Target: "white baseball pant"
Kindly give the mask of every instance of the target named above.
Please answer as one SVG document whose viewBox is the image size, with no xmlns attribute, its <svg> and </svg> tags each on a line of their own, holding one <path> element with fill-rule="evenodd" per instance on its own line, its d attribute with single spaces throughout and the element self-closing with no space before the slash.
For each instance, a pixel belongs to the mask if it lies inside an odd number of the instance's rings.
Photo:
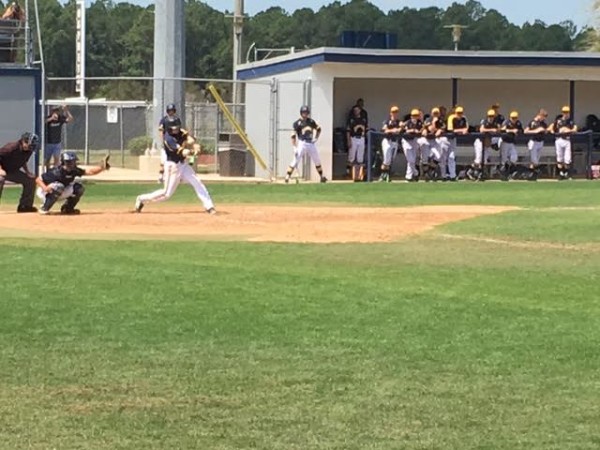
<svg viewBox="0 0 600 450">
<path fill-rule="evenodd" d="M 62 193 L 58 199 L 59 200 L 64 200 L 72 196 L 73 194 L 73 184 L 69 184 L 71 185 L 66 186 Z M 36 191 L 36 196 L 43 201 L 47 200 L 46 199 L 46 195 L 47 195 L 39 186 Z"/>
<path fill-rule="evenodd" d="M 492 150 L 491 147 L 484 148 L 483 143 L 481 139 L 477 138 L 474 143 L 474 148 L 475 154 L 474 163 L 481 166 L 486 162 L 490 162 L 490 155 Z M 484 159 L 484 151 L 485 149 L 485 162 Z"/>
<path fill-rule="evenodd" d="M 426 163 L 428 160 L 430 156 L 431 149 L 429 140 L 425 137 L 420 137 L 416 139 L 419 153 L 420 151 L 421 161 L 422 163 Z"/>
<path fill-rule="evenodd" d="M 160 164 L 164 166 L 164 165 L 167 161 L 167 155 L 165 150 L 163 149 L 161 149 L 160 154 Z"/>
<path fill-rule="evenodd" d="M 382 140 L 383 164 L 384 165 L 389 167 L 392 165 L 393 161 L 398 149 L 398 142 L 392 141 L 386 138 Z"/>
<path fill-rule="evenodd" d="M 291 169 L 296 169 L 298 165 L 302 160 L 304 154 L 308 154 L 311 159 L 316 166 L 321 166 L 321 161 L 315 143 L 306 141 L 298 140 L 296 145 L 294 149 L 294 157 L 290 165 Z"/>
<path fill-rule="evenodd" d="M 448 142 L 447 150 L 444 158 L 446 162 L 447 166 L 448 174 L 449 178 L 454 179 L 456 178 L 456 159 L 457 139 L 455 138 L 449 140 L 446 138 Z"/>
<path fill-rule="evenodd" d="M 528 140 L 528 149 L 530 153 L 530 163 L 536 166 L 539 165 L 541 155 L 544 145 L 544 141 L 540 141 Z"/>
<path fill-rule="evenodd" d="M 563 164 L 570 165 L 572 161 L 572 154 L 571 143 L 570 139 L 561 138 L 557 138 L 555 142 L 556 152 L 556 157 L 557 163 Z"/>
<path fill-rule="evenodd" d="M 403 151 L 407 161 L 407 167 L 405 177 L 406 180 L 411 180 L 415 177 L 417 172 L 416 167 L 417 147 L 418 149 L 417 139 L 402 139 L 402 143 Z"/>
<path fill-rule="evenodd" d="M 164 166 L 164 187 L 151 193 L 140 195 L 139 198 L 142 203 L 153 202 L 161 202 L 169 199 L 175 192 L 177 188 L 182 181 L 190 184 L 193 188 L 198 198 L 202 203 L 204 208 L 208 210 L 214 207 L 213 202 L 205 186 L 197 177 L 192 167 L 185 161 L 177 163 L 171 161 L 167 161 Z"/>
<path fill-rule="evenodd" d="M 501 164 L 508 162 L 515 164 L 518 159 L 518 154 L 515 143 L 508 143 L 503 141 L 500 145 L 501 157 Z"/>
<path fill-rule="evenodd" d="M 351 143 L 348 154 L 348 164 L 363 164 L 364 160 L 365 148 L 365 137 L 351 137 Z"/>
</svg>

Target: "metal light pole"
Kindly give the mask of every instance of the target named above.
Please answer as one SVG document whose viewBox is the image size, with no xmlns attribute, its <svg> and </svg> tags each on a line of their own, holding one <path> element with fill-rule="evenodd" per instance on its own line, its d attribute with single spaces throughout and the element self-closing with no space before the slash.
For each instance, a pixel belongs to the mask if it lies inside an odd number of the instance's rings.
<svg viewBox="0 0 600 450">
<path fill-rule="evenodd" d="M 85 99 L 86 95 L 85 88 L 85 76 L 86 54 L 86 11 L 85 0 L 76 0 L 76 91 L 79 95 L 81 99 Z"/>
<path fill-rule="evenodd" d="M 454 46 L 454 51 L 458 51 L 459 49 L 459 43 L 461 39 L 462 35 L 462 30 L 468 28 L 468 26 L 461 25 L 457 24 L 451 24 L 453 25 L 448 25 L 443 27 L 452 30 L 452 35 Z"/>
<path fill-rule="evenodd" d="M 242 40 L 244 16 L 244 0 L 234 0 L 233 31 L 233 75 L 232 79 L 234 80 L 233 87 L 233 96 L 232 100 L 235 105 L 238 105 L 242 103 L 242 90 L 241 86 L 238 86 L 237 77 L 237 66 L 242 62 Z"/>
</svg>

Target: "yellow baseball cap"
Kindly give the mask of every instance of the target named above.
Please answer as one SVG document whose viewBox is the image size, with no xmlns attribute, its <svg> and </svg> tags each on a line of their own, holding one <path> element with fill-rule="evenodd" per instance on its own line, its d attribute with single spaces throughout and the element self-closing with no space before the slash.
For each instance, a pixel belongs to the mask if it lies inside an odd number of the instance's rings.
<svg viewBox="0 0 600 450">
<path fill-rule="evenodd" d="M 420 111 L 417 109 L 412 109 L 411 112 L 411 116 L 418 116 L 420 115 Z"/>
<path fill-rule="evenodd" d="M 457 106 L 455 109 L 455 113 L 462 113 L 464 112 L 464 108 L 461 106 Z"/>
<path fill-rule="evenodd" d="M 390 110 L 390 112 L 395 113 L 395 112 L 399 112 L 399 108 L 396 106 L 392 106 Z"/>
<path fill-rule="evenodd" d="M 510 118 L 517 118 L 519 117 L 519 113 L 516 111 L 512 111 L 510 114 Z"/>
<path fill-rule="evenodd" d="M 562 111 L 564 113 L 570 113 L 570 107 L 568 106 L 563 106 Z"/>
<path fill-rule="evenodd" d="M 440 113 L 440 109 L 438 107 L 434 107 L 431 112 L 433 114 L 438 114 Z"/>
<path fill-rule="evenodd" d="M 487 115 L 488 117 L 493 116 L 497 115 L 496 114 L 496 111 L 493 109 L 491 109 L 487 111 Z"/>
</svg>

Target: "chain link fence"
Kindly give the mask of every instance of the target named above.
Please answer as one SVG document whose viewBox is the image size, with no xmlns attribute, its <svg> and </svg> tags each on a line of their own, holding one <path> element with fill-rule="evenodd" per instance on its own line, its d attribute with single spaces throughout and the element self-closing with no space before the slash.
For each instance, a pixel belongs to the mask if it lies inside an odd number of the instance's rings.
<svg viewBox="0 0 600 450">
<path fill-rule="evenodd" d="M 263 177 L 268 173 L 281 175 L 291 156 L 289 146 L 289 127 L 296 117 L 286 106 L 291 103 L 295 108 L 306 101 L 306 87 L 303 83 L 279 84 L 275 90 L 270 82 L 241 83 L 228 80 L 181 79 L 185 96 L 185 106 L 178 105 L 177 113 L 182 119 L 185 127 L 202 146 L 202 153 L 191 162 L 199 173 L 220 175 L 226 177 Z M 65 150 L 75 151 L 83 162 L 90 165 L 109 152 L 116 167 L 159 173 L 161 143 L 158 135 L 155 108 L 175 101 L 170 98 L 154 99 L 155 81 L 151 78 L 89 78 L 85 80 L 86 97 L 77 96 L 75 92 L 76 82 L 75 78 L 49 78 L 46 87 L 45 113 L 49 115 L 53 108 L 67 106 L 75 120 L 63 126 L 62 145 Z M 266 170 L 257 169 L 257 164 L 236 129 L 228 120 L 207 88 L 209 84 L 215 86 L 230 112 L 246 133 L 268 166 Z M 250 127 L 246 127 L 247 113 L 262 118 Z M 253 102 L 250 109 L 245 101 Z"/>
</svg>

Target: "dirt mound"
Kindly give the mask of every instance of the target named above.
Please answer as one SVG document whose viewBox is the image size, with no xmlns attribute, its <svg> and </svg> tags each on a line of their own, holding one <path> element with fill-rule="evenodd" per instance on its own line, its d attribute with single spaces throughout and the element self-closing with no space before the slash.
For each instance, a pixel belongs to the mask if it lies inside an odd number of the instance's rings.
<svg viewBox="0 0 600 450">
<path fill-rule="evenodd" d="M 222 205 L 217 216 L 209 216 L 195 207 L 163 204 L 159 205 L 149 205 L 140 215 L 121 209 L 96 207 L 84 210 L 80 216 L 21 214 L 6 211 L 0 212 L 0 229 L 3 236 L 68 237 L 101 239 L 218 239 L 275 242 L 308 242 L 319 243 L 374 242 L 392 241 L 423 232 L 445 223 L 506 211 L 511 208 L 480 206 L 432 206 L 397 208 L 350 207 L 247 205 Z"/>
</svg>

